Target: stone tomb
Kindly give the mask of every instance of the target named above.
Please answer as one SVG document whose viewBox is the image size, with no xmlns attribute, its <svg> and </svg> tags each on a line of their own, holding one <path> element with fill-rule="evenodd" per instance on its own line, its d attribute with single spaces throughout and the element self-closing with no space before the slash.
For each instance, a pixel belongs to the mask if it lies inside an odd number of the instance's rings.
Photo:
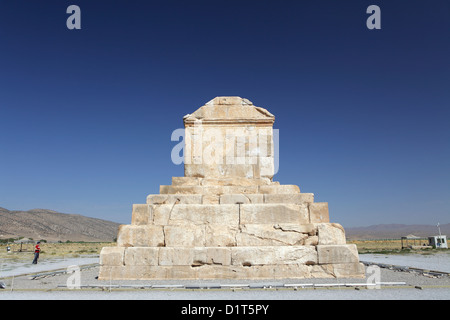
<svg viewBox="0 0 450 320">
<path fill-rule="evenodd" d="M 352 244 L 346 244 L 345 231 L 341 225 L 329 222 L 328 203 L 314 202 L 314 193 L 301 193 L 298 185 L 284 185 L 272 180 L 275 172 L 273 133 L 274 116 L 265 109 L 254 106 L 249 100 L 236 97 L 217 97 L 183 119 L 185 128 L 184 177 L 172 177 L 172 185 L 160 185 L 160 194 L 149 195 L 145 204 L 133 204 L 131 225 L 120 225 L 116 247 L 103 247 L 101 252 L 99 279 L 255 279 L 365 277 L 364 265 L 360 263 L 356 246 Z"/>
</svg>

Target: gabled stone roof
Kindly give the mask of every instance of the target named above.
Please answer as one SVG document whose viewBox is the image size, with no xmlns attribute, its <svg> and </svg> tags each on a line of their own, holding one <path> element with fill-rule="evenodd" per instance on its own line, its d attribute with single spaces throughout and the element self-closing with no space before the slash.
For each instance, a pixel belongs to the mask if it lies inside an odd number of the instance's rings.
<svg viewBox="0 0 450 320">
<path fill-rule="evenodd" d="M 236 123 L 263 123 L 274 124 L 275 116 L 265 109 L 260 107 L 254 106 L 252 102 L 247 99 L 239 97 L 216 97 L 208 102 L 203 106 L 196 110 L 194 113 L 186 115 L 183 119 L 185 124 L 192 124 L 197 121 L 201 120 L 203 124 L 212 123 Z"/>
</svg>

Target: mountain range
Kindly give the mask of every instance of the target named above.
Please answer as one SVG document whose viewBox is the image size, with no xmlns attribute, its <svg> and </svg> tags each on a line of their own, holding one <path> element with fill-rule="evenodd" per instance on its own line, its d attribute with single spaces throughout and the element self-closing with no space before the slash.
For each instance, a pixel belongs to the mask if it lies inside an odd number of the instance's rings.
<svg viewBox="0 0 450 320">
<path fill-rule="evenodd" d="M 58 241 L 70 241 L 109 242 L 114 240 L 117 236 L 118 227 L 121 224 L 101 219 L 92 218 L 76 214 L 67 214 L 45 209 L 36 209 L 25 211 L 11 211 L 0 207 L 0 239 L 23 237 L 37 240 Z"/>
<path fill-rule="evenodd" d="M 399 239 L 403 236 L 413 235 L 426 238 L 430 236 L 440 235 L 437 225 L 417 225 L 395 224 L 377 224 L 379 225 L 374 225 L 362 227 L 344 227 L 347 238 L 353 240 L 376 239 Z M 443 235 L 450 236 L 450 223 L 439 225 L 442 236 Z"/>
</svg>

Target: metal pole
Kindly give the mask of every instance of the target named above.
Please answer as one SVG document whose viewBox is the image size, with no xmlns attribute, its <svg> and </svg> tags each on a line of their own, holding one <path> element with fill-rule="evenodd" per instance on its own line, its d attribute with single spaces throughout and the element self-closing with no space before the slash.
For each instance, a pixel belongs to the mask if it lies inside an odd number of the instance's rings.
<svg viewBox="0 0 450 320">
<path fill-rule="evenodd" d="M 442 238 L 440 228 L 440 226 L 439 221 L 437 225 L 439 233 L 439 237 L 437 242 L 439 243 L 436 243 L 440 245 L 436 247 L 440 247 L 442 243 Z"/>
</svg>

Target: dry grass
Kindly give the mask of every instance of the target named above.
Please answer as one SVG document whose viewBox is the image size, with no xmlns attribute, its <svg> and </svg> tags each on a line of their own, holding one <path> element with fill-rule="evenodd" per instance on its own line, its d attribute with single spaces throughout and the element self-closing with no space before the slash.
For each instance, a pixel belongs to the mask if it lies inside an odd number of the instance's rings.
<svg viewBox="0 0 450 320">
<path fill-rule="evenodd" d="M 400 239 L 396 240 L 391 240 L 381 239 L 379 240 L 348 240 L 347 243 L 352 244 L 356 244 L 358 249 L 358 253 L 389 253 L 393 254 L 398 253 L 406 253 L 410 252 L 415 253 L 427 253 L 434 252 L 437 250 L 442 253 L 442 249 L 430 249 L 414 250 L 410 250 L 406 249 L 402 250 L 402 243 Z M 415 245 L 422 246 L 423 244 L 428 245 L 428 240 L 416 240 Z M 407 243 L 410 245 L 414 244 L 412 240 Z"/>
<path fill-rule="evenodd" d="M 41 256 L 54 257 L 72 256 L 75 257 L 82 255 L 93 255 L 100 254 L 101 248 L 109 246 L 115 246 L 116 242 L 107 242 L 103 243 L 97 242 L 79 242 L 81 243 L 73 242 L 67 243 L 40 243 L 41 251 Z M 0 247 L 0 258 L 10 258 L 21 259 L 19 258 L 29 259 L 33 254 L 35 244 L 23 244 L 22 246 L 23 252 L 18 252 L 20 249 L 20 244 L 10 244 L 8 245 L 2 244 Z M 7 253 L 7 246 L 11 248 L 12 253 Z"/>
</svg>

